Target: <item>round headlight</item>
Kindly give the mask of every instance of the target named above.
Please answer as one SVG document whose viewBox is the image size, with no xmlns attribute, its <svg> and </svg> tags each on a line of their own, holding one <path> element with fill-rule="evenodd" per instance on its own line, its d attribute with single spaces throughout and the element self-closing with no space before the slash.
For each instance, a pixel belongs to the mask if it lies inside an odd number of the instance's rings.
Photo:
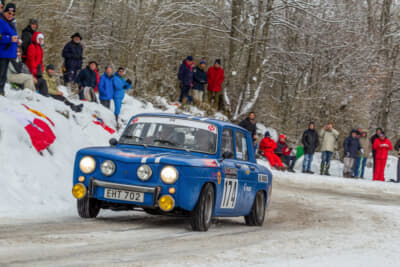
<svg viewBox="0 0 400 267">
<path fill-rule="evenodd" d="M 110 176 L 114 174 L 116 169 L 115 165 L 112 160 L 107 160 L 103 162 L 100 167 L 102 173 L 106 176 Z"/>
<path fill-rule="evenodd" d="M 165 166 L 161 171 L 160 176 L 162 181 L 167 184 L 173 184 L 177 181 L 178 177 L 178 172 L 176 168 L 172 166 Z"/>
<path fill-rule="evenodd" d="M 137 170 L 137 174 L 138 178 L 142 180 L 143 181 L 147 181 L 152 175 L 152 170 L 150 166 L 146 165 L 141 165 Z"/>
<path fill-rule="evenodd" d="M 83 173 L 88 174 L 92 173 L 95 170 L 96 166 L 96 162 L 93 157 L 89 156 L 86 156 L 82 158 L 79 164 L 80 169 Z"/>
</svg>

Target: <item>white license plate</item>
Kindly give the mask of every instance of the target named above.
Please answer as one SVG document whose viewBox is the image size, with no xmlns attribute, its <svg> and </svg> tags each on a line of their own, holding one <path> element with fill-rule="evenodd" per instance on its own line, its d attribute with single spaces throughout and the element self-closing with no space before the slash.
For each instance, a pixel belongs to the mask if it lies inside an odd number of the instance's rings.
<svg viewBox="0 0 400 267">
<path fill-rule="evenodd" d="M 104 193 L 104 198 L 111 199 L 127 201 L 136 202 L 140 202 L 140 203 L 144 202 L 144 193 L 140 192 L 136 192 L 132 191 L 124 190 L 117 189 L 105 188 Z"/>
</svg>

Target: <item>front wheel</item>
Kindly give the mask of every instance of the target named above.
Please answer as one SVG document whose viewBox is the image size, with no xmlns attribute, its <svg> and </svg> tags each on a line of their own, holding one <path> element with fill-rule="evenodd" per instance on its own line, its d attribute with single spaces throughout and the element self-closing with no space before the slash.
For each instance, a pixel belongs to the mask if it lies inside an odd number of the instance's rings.
<svg viewBox="0 0 400 267">
<path fill-rule="evenodd" d="M 212 216 L 214 207 L 214 188 L 212 184 L 206 184 L 201 192 L 199 199 L 195 208 L 192 213 L 191 222 L 192 229 L 195 231 L 207 231 L 211 223 Z"/>
<path fill-rule="evenodd" d="M 264 221 L 265 215 L 265 194 L 263 191 L 259 191 L 256 195 L 251 211 L 249 215 L 245 216 L 245 221 L 247 225 L 252 226 L 262 226 Z"/>
<path fill-rule="evenodd" d="M 85 198 L 79 199 L 77 201 L 77 207 L 78 213 L 81 218 L 96 218 L 100 210 L 100 206 L 97 199 L 91 198 L 90 198 L 87 196 L 83 197 Z"/>
</svg>

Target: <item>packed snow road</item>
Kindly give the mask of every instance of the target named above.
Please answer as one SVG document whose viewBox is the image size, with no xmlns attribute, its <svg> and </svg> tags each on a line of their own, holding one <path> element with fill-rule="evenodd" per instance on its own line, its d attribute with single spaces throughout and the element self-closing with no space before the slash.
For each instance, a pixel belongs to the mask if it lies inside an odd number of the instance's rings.
<svg viewBox="0 0 400 267">
<path fill-rule="evenodd" d="M 243 218 L 216 218 L 209 232 L 191 232 L 188 219 L 146 215 L 140 212 L 130 213 L 119 213 L 103 212 L 96 220 L 84 220 L 75 216 L 46 219 L 0 219 L 0 266 L 69 266 L 73 265 L 126 266 L 169 265 L 232 266 L 264 265 L 273 266 L 339 266 L 393 266 L 397 266 L 400 259 L 400 187 L 396 185 L 382 185 L 368 181 L 350 181 L 337 178 L 313 178 L 301 175 L 275 174 L 272 201 L 267 220 L 263 227 L 245 227 Z"/>
</svg>

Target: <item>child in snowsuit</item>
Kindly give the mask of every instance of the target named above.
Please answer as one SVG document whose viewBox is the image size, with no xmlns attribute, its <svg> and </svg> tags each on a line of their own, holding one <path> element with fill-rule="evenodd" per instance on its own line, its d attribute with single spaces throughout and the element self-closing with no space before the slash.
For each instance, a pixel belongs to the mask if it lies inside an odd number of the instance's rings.
<svg viewBox="0 0 400 267">
<path fill-rule="evenodd" d="M 131 88 L 132 84 L 131 80 L 126 80 L 123 78 L 124 70 L 121 66 L 115 74 L 113 78 L 114 89 L 113 98 L 115 109 L 114 113 L 116 119 L 117 127 L 118 129 L 118 116 L 119 116 L 122 104 L 122 101 L 125 95 L 125 90 L 129 90 Z"/>
<path fill-rule="evenodd" d="M 274 151 L 277 147 L 277 143 L 271 138 L 270 139 L 270 134 L 268 131 L 265 134 L 265 136 L 262 140 L 260 144 L 260 151 L 261 149 L 263 155 L 267 158 L 272 168 L 273 167 L 278 169 L 282 169 L 285 167 L 284 166 L 281 160 L 278 155 L 275 154 Z"/>
<path fill-rule="evenodd" d="M 374 149 L 376 153 L 375 158 L 375 167 L 373 179 L 375 181 L 385 181 L 384 174 L 386 163 L 388 156 L 388 151 L 390 151 L 393 149 L 390 140 L 385 136 L 384 132 L 380 132 L 379 138 L 375 139 L 374 143 L 373 144 L 373 149 Z"/>
</svg>

